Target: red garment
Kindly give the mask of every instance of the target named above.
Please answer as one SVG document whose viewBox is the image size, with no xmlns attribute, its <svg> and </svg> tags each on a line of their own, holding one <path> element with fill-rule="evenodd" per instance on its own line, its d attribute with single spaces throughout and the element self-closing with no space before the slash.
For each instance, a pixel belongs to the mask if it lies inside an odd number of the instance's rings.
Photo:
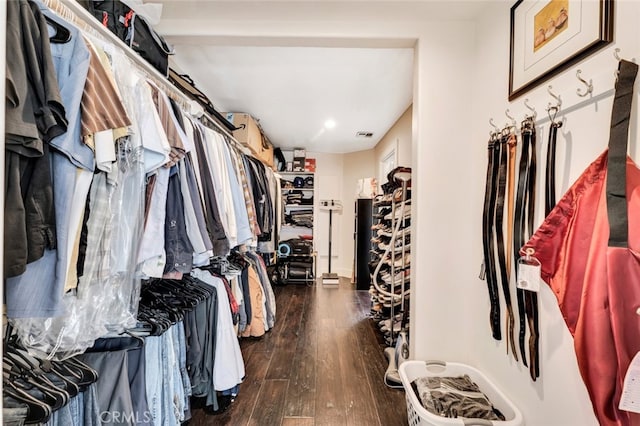
<svg viewBox="0 0 640 426">
<path fill-rule="evenodd" d="M 640 349 L 640 316 L 635 312 L 640 306 L 640 170 L 631 159 L 627 157 L 627 195 L 629 224 L 628 247 L 608 247 L 609 227 L 606 198 L 607 151 L 589 166 L 559 202 L 523 249 L 534 248 L 536 258 L 542 263 L 542 277 L 554 291 L 566 323 L 573 336 L 579 369 L 586 385 L 596 414 L 601 425 L 640 425 L 640 415 L 618 410 L 624 376 L 632 358 Z"/>
<path fill-rule="evenodd" d="M 600 424 L 606 426 L 623 426 L 640 425 L 640 415 L 618 409 L 625 375 L 632 359 L 640 348 L 640 170 L 627 155 L 627 146 L 634 85 L 639 66 L 624 60 L 620 62 L 612 115 L 609 149 L 587 168 L 547 217 L 542 225 L 522 249 L 522 253 L 533 251 L 542 265 L 542 277 L 555 293 L 565 320 L 573 336 L 578 365 Z"/>
</svg>

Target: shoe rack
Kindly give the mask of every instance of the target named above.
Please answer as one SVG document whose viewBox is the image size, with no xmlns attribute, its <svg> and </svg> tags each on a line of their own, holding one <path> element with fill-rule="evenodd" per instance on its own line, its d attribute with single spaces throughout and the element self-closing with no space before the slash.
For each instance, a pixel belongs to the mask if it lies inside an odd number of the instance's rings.
<svg viewBox="0 0 640 426">
<path fill-rule="evenodd" d="M 409 320 L 411 243 L 411 171 L 407 168 L 397 168 L 389 173 L 387 183 L 382 185 L 383 194 L 376 197 L 373 204 L 372 246 L 369 266 L 372 282 L 370 287 L 372 316 L 387 345 L 391 346 L 395 345 L 398 334 L 401 330 L 408 330 Z"/>
</svg>

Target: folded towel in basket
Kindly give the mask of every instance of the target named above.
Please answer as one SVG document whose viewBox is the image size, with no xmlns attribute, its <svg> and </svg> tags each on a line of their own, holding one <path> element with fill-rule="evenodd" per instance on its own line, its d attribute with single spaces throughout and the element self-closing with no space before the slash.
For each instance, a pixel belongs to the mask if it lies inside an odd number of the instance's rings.
<svg viewBox="0 0 640 426">
<path fill-rule="evenodd" d="M 419 377 L 411 383 L 412 387 L 425 409 L 434 414 L 442 417 L 455 418 L 462 417 L 466 418 L 505 421 L 504 415 L 492 405 L 488 398 L 480 390 L 476 383 L 472 381 L 468 375 L 454 377 Z"/>
</svg>

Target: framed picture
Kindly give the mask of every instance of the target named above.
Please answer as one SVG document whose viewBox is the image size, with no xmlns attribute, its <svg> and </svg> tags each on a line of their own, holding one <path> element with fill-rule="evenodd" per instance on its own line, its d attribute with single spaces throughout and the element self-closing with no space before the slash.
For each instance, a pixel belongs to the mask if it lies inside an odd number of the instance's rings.
<svg viewBox="0 0 640 426">
<path fill-rule="evenodd" d="M 519 0 L 511 7 L 510 47 L 509 100 L 514 99 L 540 84 L 611 42 L 613 37 L 613 0 Z"/>
</svg>

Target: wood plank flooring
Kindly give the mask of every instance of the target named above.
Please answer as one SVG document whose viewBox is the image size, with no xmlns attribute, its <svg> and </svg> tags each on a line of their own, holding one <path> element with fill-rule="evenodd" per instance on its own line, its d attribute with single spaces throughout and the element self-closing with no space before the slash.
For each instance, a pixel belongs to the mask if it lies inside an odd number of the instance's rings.
<svg viewBox="0 0 640 426">
<path fill-rule="evenodd" d="M 390 389 L 383 384 L 383 375 L 387 365 L 381 341 L 369 316 L 369 292 L 355 290 L 348 280 L 342 278 L 339 287 L 292 285 L 274 288 L 276 294 L 277 316 L 275 327 L 260 339 L 241 339 L 241 347 L 245 363 L 246 375 L 238 396 L 227 412 L 217 415 L 209 415 L 201 410 L 194 410 L 189 426 L 213 425 L 306 426 L 320 425 L 337 426 L 341 425 L 358 426 L 398 426 L 407 424 L 406 406 L 403 389 Z"/>
</svg>

